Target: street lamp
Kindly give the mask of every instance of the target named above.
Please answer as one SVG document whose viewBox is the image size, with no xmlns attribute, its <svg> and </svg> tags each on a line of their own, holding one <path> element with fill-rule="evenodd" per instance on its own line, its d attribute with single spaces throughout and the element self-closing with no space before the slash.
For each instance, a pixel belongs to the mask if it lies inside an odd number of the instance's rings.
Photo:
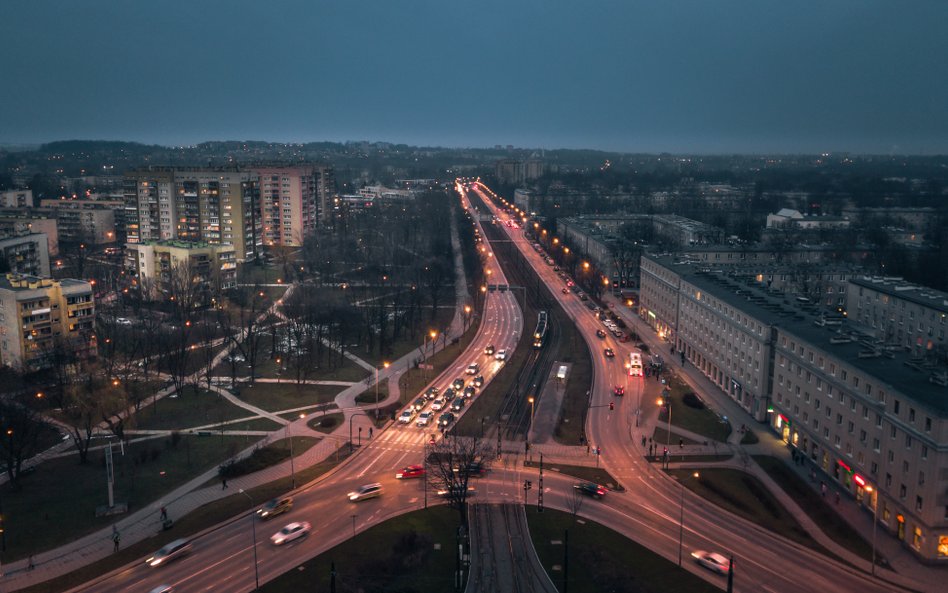
<svg viewBox="0 0 948 593">
<path fill-rule="evenodd" d="M 682 563 L 683 532 L 683 507 L 685 491 L 685 486 L 683 482 L 680 483 L 681 491 L 679 531 L 679 539 L 678 562 L 679 568 Z M 699 472 L 694 472 L 692 476 L 696 479 L 700 478 Z"/>
<path fill-rule="evenodd" d="M 239 493 L 247 497 L 250 502 L 251 506 L 250 518 L 252 527 L 253 553 L 254 559 L 255 586 L 254 591 L 259 590 L 259 578 L 256 547 L 255 524 L 256 522 L 255 513 L 253 512 L 254 502 L 250 495 L 242 489 L 240 489 Z"/>
<path fill-rule="evenodd" d="M 876 553 L 876 536 L 878 520 L 877 512 L 878 510 L 878 499 L 879 493 L 870 485 L 866 485 L 865 490 L 874 498 L 873 507 L 873 522 L 872 537 L 871 574 L 875 577 Z"/>
<path fill-rule="evenodd" d="M 465 319 L 465 331 L 467 330 L 469 323 L 470 319 L 471 307 L 470 305 L 465 305 L 464 307 Z"/>
<path fill-rule="evenodd" d="M 293 421 L 290 421 L 285 427 L 286 437 L 289 443 L 290 456 L 292 489 L 296 489 L 294 457 L 292 437 L 290 433 L 290 427 Z M 301 419 L 305 418 L 305 414 L 300 412 L 299 417 Z"/>
<path fill-rule="evenodd" d="M 376 397 L 376 404 L 375 415 L 378 419 L 379 394 L 379 369 L 380 368 L 376 367 L 376 381 L 375 385 Z M 389 362 L 383 362 L 383 366 L 385 369 L 389 368 L 390 364 Z"/>
<path fill-rule="evenodd" d="M 665 461 L 667 464 L 668 456 L 668 452 L 670 445 L 670 425 L 672 413 L 671 400 L 667 398 L 659 398 L 658 403 L 660 406 L 667 405 L 667 410 L 668 412 L 667 417 L 666 440 L 665 456 Z"/>
</svg>

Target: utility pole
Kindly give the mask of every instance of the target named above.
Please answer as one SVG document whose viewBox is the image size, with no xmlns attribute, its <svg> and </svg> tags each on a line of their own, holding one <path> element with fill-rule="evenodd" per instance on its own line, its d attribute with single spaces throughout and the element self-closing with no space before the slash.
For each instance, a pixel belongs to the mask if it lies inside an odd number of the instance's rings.
<svg viewBox="0 0 948 593">
<path fill-rule="evenodd" d="M 568 529 L 564 529 L 564 548 L 563 571 L 563 593 L 568 593 Z"/>
<path fill-rule="evenodd" d="M 543 513 L 543 458 L 542 453 L 540 453 L 539 460 L 539 468 L 538 491 L 538 500 L 537 507 L 539 513 Z"/>
</svg>

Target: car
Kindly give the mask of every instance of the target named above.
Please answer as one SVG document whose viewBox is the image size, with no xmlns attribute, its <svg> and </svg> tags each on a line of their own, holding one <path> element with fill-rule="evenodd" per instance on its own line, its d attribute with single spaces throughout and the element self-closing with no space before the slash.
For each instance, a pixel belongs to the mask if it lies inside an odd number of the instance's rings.
<svg viewBox="0 0 948 593">
<path fill-rule="evenodd" d="M 462 397 L 460 397 L 455 399 L 452 403 L 450 407 L 452 411 L 456 413 L 461 411 L 463 408 L 466 400 Z"/>
<path fill-rule="evenodd" d="M 465 466 L 467 476 L 475 478 L 483 477 L 487 473 L 487 469 L 481 462 L 473 461 Z M 454 473 L 460 473 L 461 468 L 456 466 L 452 468 Z"/>
<path fill-rule="evenodd" d="M 422 465 L 413 464 L 405 467 L 398 471 L 395 475 L 396 479 L 405 479 L 416 478 L 424 476 L 426 472 Z"/>
<path fill-rule="evenodd" d="M 445 407 L 446 403 L 445 398 L 440 396 L 435 398 L 431 405 L 431 409 L 435 411 L 440 411 Z"/>
<path fill-rule="evenodd" d="M 569 289 L 565 287 L 561 289 L 561 291 L 563 294 L 567 294 L 569 293 Z"/>
<path fill-rule="evenodd" d="M 428 401 L 423 397 L 419 397 L 413 402 L 412 406 L 415 411 L 420 411 L 424 408 Z"/>
<path fill-rule="evenodd" d="M 476 393 L 476 389 L 474 385 L 473 384 L 464 388 L 463 394 L 464 396 L 465 397 L 469 399 L 473 397 Z"/>
<path fill-rule="evenodd" d="M 421 413 L 416 421 L 416 425 L 420 427 L 427 426 L 435 414 L 431 411 L 426 411 Z"/>
<path fill-rule="evenodd" d="M 729 571 L 730 565 L 730 561 L 722 555 L 717 553 L 700 550 L 696 550 L 690 555 L 702 566 L 720 574 L 725 574 Z"/>
<path fill-rule="evenodd" d="M 581 292 L 577 294 L 578 295 L 581 301 L 586 301 L 588 300 L 588 296 L 585 293 Z"/>
<path fill-rule="evenodd" d="M 610 331 L 616 338 L 620 338 L 621 339 L 624 335 L 622 331 L 618 329 L 614 329 Z"/>
<path fill-rule="evenodd" d="M 578 492 L 583 495 L 589 496 L 593 498 L 600 499 L 606 495 L 606 489 L 602 486 L 592 482 L 584 482 L 586 481 L 574 484 L 574 489 Z"/>
<path fill-rule="evenodd" d="M 446 412 L 439 417 L 439 426 L 444 427 L 442 428 L 449 426 L 455 419 L 455 415 L 450 412 Z"/>
<path fill-rule="evenodd" d="M 495 352 L 495 348 L 493 344 L 487 346 L 484 350 L 484 354 L 489 356 L 494 354 Z"/>
<path fill-rule="evenodd" d="M 467 368 L 465 372 L 470 375 L 477 375 L 479 371 L 479 365 L 476 363 L 471 363 Z"/>
<path fill-rule="evenodd" d="M 372 483 L 360 486 L 357 490 L 348 493 L 347 497 L 352 502 L 357 502 L 377 497 L 381 495 L 383 491 L 383 486 L 379 483 Z"/>
<path fill-rule="evenodd" d="M 282 545 L 303 537 L 307 536 L 311 529 L 311 523 L 304 521 L 300 522 L 294 522 L 288 524 L 269 538 L 274 545 Z"/>
<path fill-rule="evenodd" d="M 256 511 L 259 518 L 264 520 L 272 518 L 278 515 L 282 514 L 291 510 L 293 505 L 293 500 L 292 497 L 276 498 L 269 501 Z"/>
<path fill-rule="evenodd" d="M 608 347 L 604 349 L 604 355 L 608 358 L 614 358 L 615 354 L 613 350 L 612 349 Z"/>
<path fill-rule="evenodd" d="M 625 392 L 624 386 L 618 385 L 614 387 L 613 394 L 616 396 L 624 396 Z"/>
<path fill-rule="evenodd" d="M 453 381 L 452 386 L 452 388 L 456 391 L 460 392 L 464 387 L 466 381 L 462 378 L 457 378 Z"/>
<path fill-rule="evenodd" d="M 507 357 L 507 353 L 506 349 L 502 349 L 498 351 L 497 351 L 495 355 L 494 356 L 496 360 L 501 361 L 505 361 Z"/>
<path fill-rule="evenodd" d="M 119 317 L 115 319 L 115 323 L 119 325 L 132 325 L 132 321 L 130 319 L 122 317 Z"/>
<path fill-rule="evenodd" d="M 482 387 L 484 383 L 484 379 L 483 375 L 479 375 L 473 380 L 473 385 L 478 388 Z"/>
<path fill-rule="evenodd" d="M 596 332 L 597 337 L 601 338 L 599 339 L 605 339 L 607 335 L 605 331 L 601 329 L 597 329 Z"/>
<path fill-rule="evenodd" d="M 152 589 L 149 593 L 173 593 L 174 589 L 172 585 L 163 584 L 156 587 Z"/>
<path fill-rule="evenodd" d="M 441 497 L 448 498 L 454 497 L 456 493 L 460 493 L 462 489 L 461 485 L 453 484 L 449 484 L 442 487 L 437 490 L 437 495 Z M 467 497 L 473 496 L 476 492 L 475 488 L 470 485 L 467 489 Z"/>
<path fill-rule="evenodd" d="M 427 400 L 431 400 L 436 398 L 440 391 L 437 387 L 430 387 L 424 392 L 423 397 Z"/>
<path fill-rule="evenodd" d="M 167 544 L 149 557 L 144 561 L 150 566 L 155 567 L 166 564 L 187 554 L 192 550 L 192 545 L 187 539 L 177 539 Z"/>
<path fill-rule="evenodd" d="M 414 417 L 414 412 L 409 409 L 405 409 L 401 414 L 398 419 L 399 422 L 403 424 L 407 424 L 411 422 Z"/>
</svg>

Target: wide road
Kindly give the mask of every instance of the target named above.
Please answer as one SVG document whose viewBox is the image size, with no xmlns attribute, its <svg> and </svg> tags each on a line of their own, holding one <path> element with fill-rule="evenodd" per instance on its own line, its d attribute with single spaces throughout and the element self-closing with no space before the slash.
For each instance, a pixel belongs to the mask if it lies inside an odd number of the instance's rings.
<svg viewBox="0 0 948 593">
<path fill-rule="evenodd" d="M 475 186 L 474 190 L 499 220 L 509 239 L 521 252 L 578 327 L 589 347 L 593 363 L 593 380 L 591 404 L 586 427 L 590 443 L 601 448 L 603 465 L 627 490 L 621 493 L 609 493 L 602 502 L 585 503 L 581 514 L 607 525 L 673 561 L 678 561 L 680 547 L 683 567 L 723 586 L 726 578 L 709 573 L 691 562 L 690 552 L 699 549 L 735 555 L 735 590 L 751 592 L 820 591 L 892 591 L 898 589 L 849 566 L 792 542 L 703 500 L 660 470 L 645 461 L 641 444 L 633 441 L 642 437 L 635 430 L 635 412 L 640 406 L 656 405 L 655 401 L 642 401 L 645 378 L 628 376 L 625 364 L 634 348 L 634 343 L 622 343 L 609 334 L 603 340 L 596 336 L 596 329 L 607 329 L 572 291 L 562 292 L 565 282 L 525 238 L 516 215 L 512 217 L 486 189 Z M 564 498 L 555 491 L 544 495 L 544 504 L 567 510 Z M 625 397 L 615 397 L 612 390 L 618 384 L 626 387 Z M 603 354 L 606 347 L 613 348 L 616 358 L 608 358 Z M 545 483 L 549 483 L 552 472 L 544 476 Z M 609 410 L 609 402 L 615 402 L 615 410 Z M 504 224 L 511 219 L 517 226 Z"/>
</svg>

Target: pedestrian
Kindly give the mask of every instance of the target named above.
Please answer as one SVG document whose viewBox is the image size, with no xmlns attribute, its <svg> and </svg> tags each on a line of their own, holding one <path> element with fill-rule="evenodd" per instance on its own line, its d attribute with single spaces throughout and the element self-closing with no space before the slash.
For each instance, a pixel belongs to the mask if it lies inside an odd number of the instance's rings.
<svg viewBox="0 0 948 593">
<path fill-rule="evenodd" d="M 838 505 L 840 501 L 840 495 L 839 491 L 836 491 L 835 494 L 835 504 L 837 504 Z"/>
<path fill-rule="evenodd" d="M 166 521 L 167 519 L 167 512 L 166 507 L 162 506 L 160 510 L 160 517 L 162 522 Z"/>
<path fill-rule="evenodd" d="M 826 485 L 824 481 L 821 481 L 820 483 L 821 495 L 825 498 L 826 493 L 827 489 Z"/>
<path fill-rule="evenodd" d="M 587 444 L 586 449 L 587 455 L 589 455 L 591 450 L 590 445 Z"/>
<path fill-rule="evenodd" d="M 29 557 L 28 561 L 28 565 L 27 569 L 28 571 L 32 571 L 35 567 L 33 557 L 32 553 Z"/>
<path fill-rule="evenodd" d="M 222 476 L 222 490 L 228 488 L 226 476 Z"/>
<path fill-rule="evenodd" d="M 116 527 L 113 524 L 113 531 L 112 538 L 114 546 L 113 552 L 118 552 L 120 545 L 120 535 Z"/>
<path fill-rule="evenodd" d="M 369 439 L 371 439 L 373 434 L 373 427 L 369 427 L 368 436 L 369 434 Z"/>
<path fill-rule="evenodd" d="M 646 437 L 647 436 L 643 435 L 641 440 L 643 448 L 646 446 Z"/>
</svg>

